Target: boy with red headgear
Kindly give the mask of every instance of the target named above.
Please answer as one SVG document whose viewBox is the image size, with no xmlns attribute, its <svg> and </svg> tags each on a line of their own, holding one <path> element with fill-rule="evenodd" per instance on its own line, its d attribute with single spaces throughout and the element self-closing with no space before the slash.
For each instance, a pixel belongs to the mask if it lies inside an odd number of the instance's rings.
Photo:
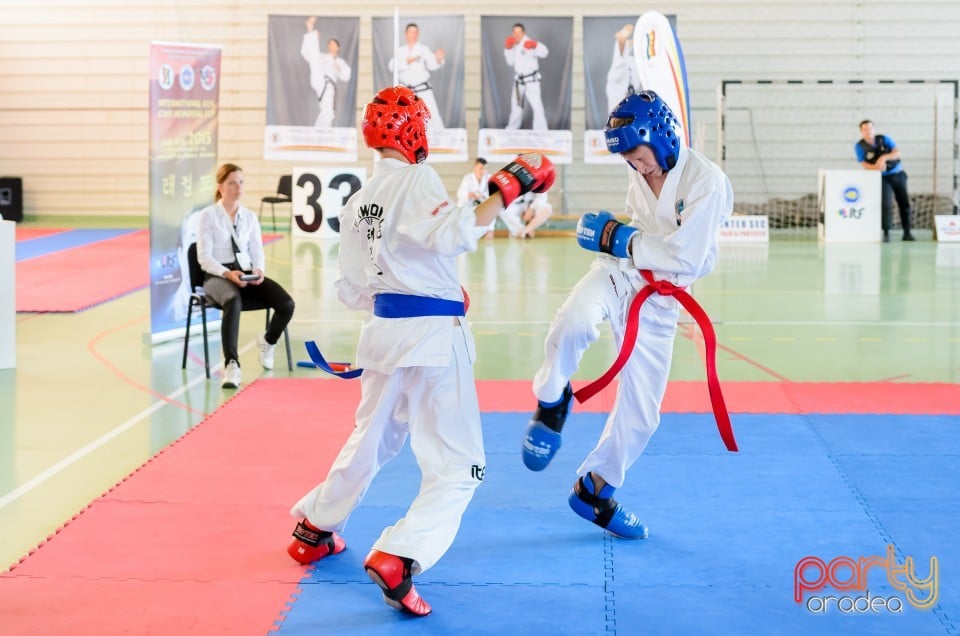
<svg viewBox="0 0 960 636">
<path fill-rule="evenodd" d="M 339 299 L 349 308 L 370 311 L 362 329 L 355 360 L 362 369 L 361 400 L 356 413 L 356 426 L 323 482 L 304 496 L 290 512 L 300 520 L 288 551 L 295 560 L 306 564 L 342 551 L 346 545 L 339 534 L 380 468 L 399 453 L 408 437 L 422 475 L 420 490 L 404 517 L 384 530 L 364 562 L 365 571 L 382 590 L 386 604 L 418 616 L 430 614 L 431 608 L 414 587 L 411 576 L 430 569 L 453 543 L 462 515 L 484 475 L 485 460 L 472 364 L 475 358 L 475 344 L 466 317 L 456 259 L 459 254 L 476 250 L 478 240 L 505 205 L 526 191 L 545 192 L 555 180 L 552 162 L 536 153 L 521 155 L 490 178 L 490 197 L 478 206 L 457 207 L 449 200 L 443 183 L 434 168 L 423 163 L 428 154 L 426 124 L 430 114 L 422 100 L 408 87 L 382 89 L 364 109 L 362 128 L 365 144 L 379 153 L 371 178 L 345 205 L 340 215 L 339 277 L 336 283 Z"/>
</svg>

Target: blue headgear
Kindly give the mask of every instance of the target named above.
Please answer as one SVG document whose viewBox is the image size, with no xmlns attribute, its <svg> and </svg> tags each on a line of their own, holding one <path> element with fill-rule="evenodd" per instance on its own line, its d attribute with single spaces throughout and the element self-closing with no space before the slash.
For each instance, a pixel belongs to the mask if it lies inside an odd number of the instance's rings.
<svg viewBox="0 0 960 636">
<path fill-rule="evenodd" d="M 610 152 L 616 154 L 629 151 L 640 145 L 645 145 L 651 148 L 660 167 L 667 172 L 676 165 L 680 153 L 682 132 L 676 116 L 663 100 L 654 91 L 644 91 L 629 95 L 616 106 L 611 113 L 604 130 L 607 147 Z"/>
</svg>

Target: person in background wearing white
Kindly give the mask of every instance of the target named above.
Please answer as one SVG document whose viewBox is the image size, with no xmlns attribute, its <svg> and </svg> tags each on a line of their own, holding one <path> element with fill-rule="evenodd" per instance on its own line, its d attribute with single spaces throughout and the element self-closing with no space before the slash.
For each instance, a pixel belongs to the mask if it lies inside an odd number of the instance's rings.
<svg viewBox="0 0 960 636">
<path fill-rule="evenodd" d="M 265 333 L 258 335 L 259 361 L 265 369 L 272 369 L 274 364 L 274 346 L 294 314 L 295 302 L 280 284 L 264 275 L 265 262 L 260 225 L 254 212 L 239 203 L 244 193 L 244 174 L 240 167 L 230 162 L 219 166 L 216 177 L 217 186 L 214 204 L 201 210 L 197 231 L 197 260 L 207 276 L 203 286 L 205 294 L 222 307 L 221 338 L 225 366 L 222 388 L 238 388 L 241 382 L 238 348 L 240 314 L 245 302 L 255 301 L 270 308 L 273 312 L 269 325 Z"/>
<path fill-rule="evenodd" d="M 522 238 L 534 238 L 536 229 L 543 225 L 552 215 L 553 209 L 547 197 L 546 193 L 535 193 L 528 202 L 527 206 L 521 215 L 521 219 L 524 225 L 519 237 Z"/>
<path fill-rule="evenodd" d="M 518 198 L 500 213 L 499 217 L 504 223 L 511 237 L 516 238 L 532 238 L 536 229 L 542 225 L 552 215 L 552 207 L 545 193 L 536 193 L 530 192 Z"/>
<path fill-rule="evenodd" d="M 490 175 L 485 168 L 487 161 L 479 156 L 475 161 L 472 171 L 463 176 L 457 191 L 457 205 L 463 207 L 472 205 L 477 206 L 488 198 L 488 187 Z M 486 238 L 492 238 L 496 219 L 490 225 L 486 234 Z"/>
</svg>

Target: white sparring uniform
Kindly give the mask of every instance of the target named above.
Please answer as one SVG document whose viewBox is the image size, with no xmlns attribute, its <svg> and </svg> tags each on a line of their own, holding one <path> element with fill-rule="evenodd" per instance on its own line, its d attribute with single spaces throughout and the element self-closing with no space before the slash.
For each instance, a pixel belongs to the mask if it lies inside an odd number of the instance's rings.
<svg viewBox="0 0 960 636">
<path fill-rule="evenodd" d="M 504 48 L 506 63 L 514 69 L 514 84 L 511 93 L 511 109 L 506 129 L 519 129 L 522 123 L 525 103 L 529 104 L 533 113 L 532 130 L 547 130 L 548 127 L 541 95 L 541 75 L 539 69 L 539 59 L 547 57 L 550 50 L 539 40 L 534 48 L 528 49 L 523 45 L 531 39 L 525 36 L 511 48 Z"/>
<path fill-rule="evenodd" d="M 389 64 L 389 71 L 397 70 L 397 78 L 400 83 L 414 91 L 424 102 L 430 112 L 431 117 L 427 124 L 428 131 L 444 128 L 444 122 L 430 82 L 430 72 L 440 68 L 444 65 L 429 48 L 418 41 L 413 46 L 405 45 L 399 48 Z M 409 62 L 406 60 L 416 58 Z"/>
<path fill-rule="evenodd" d="M 607 113 L 611 112 L 624 98 L 641 90 L 641 84 L 633 49 L 633 40 L 629 39 L 625 41 L 622 52 L 618 41 L 614 41 L 614 45 L 611 63 L 606 78 Z"/>
<path fill-rule="evenodd" d="M 532 208 L 535 214 L 543 220 L 534 227 L 541 225 L 552 213 L 552 206 L 549 202 L 546 193 L 540 193 L 528 192 L 518 197 L 500 212 L 499 217 L 504 223 L 508 230 L 511 237 L 519 237 L 523 234 L 528 222 L 523 217 L 528 208 Z"/>
<path fill-rule="evenodd" d="M 379 318 L 371 312 L 363 323 L 355 361 L 362 369 L 362 397 L 356 413 L 356 426 L 331 468 L 326 480 L 301 499 L 290 512 L 296 518 L 305 517 L 320 529 L 340 532 L 380 468 L 400 452 L 408 435 L 422 475 L 420 490 L 404 518 L 382 532 L 373 549 L 414 559 L 413 574 L 428 570 L 448 550 L 459 528 L 461 517 L 483 476 L 485 461 L 478 402 L 472 366 L 475 359 L 475 341 L 465 317 L 437 316 L 405 318 Z M 472 208 L 455 207 L 448 199 L 442 180 L 432 166 L 386 158 L 375 163 L 371 178 L 345 205 L 340 215 L 340 237 L 338 297 L 348 308 L 371 310 L 376 293 L 393 293 L 460 301 L 464 300 L 457 265 L 457 255 L 476 250 L 479 235 Z"/>
<path fill-rule="evenodd" d="M 315 31 L 309 31 L 304 36 L 301 48 L 301 54 L 310 66 L 310 83 L 318 98 L 319 111 L 314 124 L 315 127 L 327 128 L 332 127 L 335 115 L 336 82 L 348 82 L 351 77 L 351 68 L 342 58 L 333 56 L 328 53 L 321 53 L 319 47 L 319 34 Z"/>
<path fill-rule="evenodd" d="M 474 208 L 488 198 L 489 194 L 489 182 L 490 174 L 484 171 L 479 181 L 472 170 L 462 178 L 457 191 L 457 206 Z M 496 224 L 496 219 L 488 226 L 488 230 L 492 230 Z M 476 193 L 480 195 L 479 199 L 471 197 L 471 193 Z"/>
<path fill-rule="evenodd" d="M 549 201 L 546 193 L 535 193 L 530 202 L 524 222 L 524 236 L 530 236 L 537 228 L 541 226 L 552 216 L 553 208 Z"/>
<path fill-rule="evenodd" d="M 638 172 L 630 170 L 626 208 L 637 231 L 632 240 L 633 261 L 600 254 L 571 292 L 552 323 L 545 345 L 545 359 L 534 379 L 534 393 L 542 402 L 558 402 L 566 385 L 575 372 L 586 349 L 599 338 L 598 324 L 609 320 L 618 348 L 623 340 L 627 307 L 645 283 L 638 270 L 651 270 L 655 279 L 685 287 L 714 270 L 718 255 L 718 236 L 721 223 L 732 213 L 733 195 L 729 180 L 717 166 L 695 151 L 683 146 L 676 166 L 668 174 L 658 199 Z M 619 390 L 599 441 L 577 471 L 581 477 L 592 470 L 615 488 L 622 486 L 627 469 L 639 458 L 660 422 L 660 408 L 669 374 L 680 305 L 675 298 L 654 293 L 642 306 L 639 333 L 634 350 L 619 375 Z"/>
</svg>

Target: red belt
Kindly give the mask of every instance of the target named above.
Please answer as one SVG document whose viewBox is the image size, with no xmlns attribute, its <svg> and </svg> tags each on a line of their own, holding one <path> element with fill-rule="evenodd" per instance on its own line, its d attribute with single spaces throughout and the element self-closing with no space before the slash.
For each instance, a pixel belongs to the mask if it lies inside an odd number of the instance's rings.
<svg viewBox="0 0 960 636">
<path fill-rule="evenodd" d="M 654 293 L 667 296 L 674 296 L 696 321 L 704 336 L 706 352 L 706 370 L 710 399 L 720 435 L 727 449 L 734 452 L 738 451 L 728 412 L 722 394 L 718 375 L 716 369 L 716 335 L 709 318 L 704 310 L 691 295 L 682 288 L 664 280 L 656 281 L 649 270 L 641 270 L 641 274 L 648 284 L 640 290 L 628 309 L 626 327 L 622 345 L 618 356 L 611 367 L 599 378 L 574 393 L 577 400 L 582 403 L 589 399 L 608 385 L 623 367 L 634 349 L 638 332 L 641 307 L 645 300 Z"/>
</svg>

